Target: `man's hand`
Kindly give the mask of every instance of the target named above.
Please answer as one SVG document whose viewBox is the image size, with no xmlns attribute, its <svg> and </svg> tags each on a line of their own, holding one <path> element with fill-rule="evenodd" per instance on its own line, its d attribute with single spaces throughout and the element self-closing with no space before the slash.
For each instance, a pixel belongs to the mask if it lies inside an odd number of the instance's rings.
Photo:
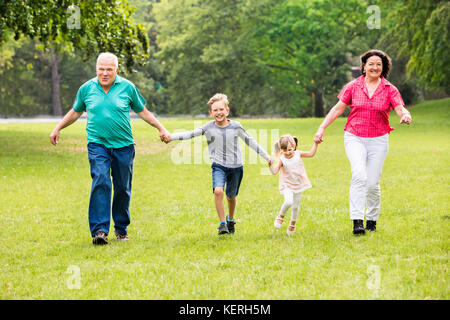
<svg viewBox="0 0 450 320">
<path fill-rule="evenodd" d="M 54 145 L 58 144 L 59 140 L 60 132 L 59 130 L 55 128 L 52 132 L 49 137 L 50 138 L 50 142 Z"/>
<path fill-rule="evenodd" d="M 273 158 L 269 156 L 267 160 L 269 168 L 273 163 Z"/>
<path fill-rule="evenodd" d="M 170 134 L 167 130 L 162 130 L 160 133 L 160 137 L 161 141 L 167 144 L 168 143 L 171 141 Z"/>
<path fill-rule="evenodd" d="M 84 112 L 78 112 L 73 109 L 71 109 L 57 125 L 53 130 L 51 133 L 49 137 L 50 138 L 50 142 L 54 145 L 58 144 L 59 141 L 60 131 L 61 130 L 75 122 L 82 114 Z"/>
</svg>

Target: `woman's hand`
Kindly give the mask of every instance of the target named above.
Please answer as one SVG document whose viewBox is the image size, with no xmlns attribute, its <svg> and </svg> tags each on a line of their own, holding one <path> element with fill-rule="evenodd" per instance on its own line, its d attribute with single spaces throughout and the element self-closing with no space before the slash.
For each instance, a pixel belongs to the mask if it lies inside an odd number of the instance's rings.
<svg viewBox="0 0 450 320">
<path fill-rule="evenodd" d="M 403 106 L 401 105 L 399 105 L 395 107 L 394 110 L 400 118 L 400 124 L 407 123 L 405 124 L 410 124 L 412 120 L 412 118 L 410 112 Z"/>
<path fill-rule="evenodd" d="M 401 124 L 405 123 L 409 125 L 411 123 L 412 119 L 411 114 L 407 111 L 405 112 L 404 112 L 400 120 L 400 124 Z"/>
<path fill-rule="evenodd" d="M 325 129 L 321 127 L 320 126 L 317 132 L 314 137 L 314 142 L 318 144 L 322 143 L 324 140 L 324 135 Z"/>
</svg>

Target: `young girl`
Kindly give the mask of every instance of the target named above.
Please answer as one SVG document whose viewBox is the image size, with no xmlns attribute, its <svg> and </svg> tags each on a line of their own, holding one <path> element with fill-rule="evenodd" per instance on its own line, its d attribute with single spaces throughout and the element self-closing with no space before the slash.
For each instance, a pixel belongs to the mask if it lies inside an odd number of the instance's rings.
<svg viewBox="0 0 450 320">
<path fill-rule="evenodd" d="M 278 215 L 275 220 L 274 225 L 277 229 L 281 228 L 285 214 L 290 207 L 292 207 L 292 213 L 290 223 L 286 233 L 290 235 L 294 233 L 296 225 L 296 221 L 299 209 L 300 199 L 303 191 L 312 187 L 307 176 L 303 162 L 301 158 L 306 157 L 306 158 L 313 157 L 316 152 L 318 144 L 315 142 L 310 151 L 306 152 L 297 150 L 298 139 L 290 135 L 283 135 L 274 146 L 275 152 L 279 161 L 273 166 L 268 166 L 274 175 L 280 172 L 279 177 L 279 192 L 284 195 L 284 202 Z"/>
</svg>

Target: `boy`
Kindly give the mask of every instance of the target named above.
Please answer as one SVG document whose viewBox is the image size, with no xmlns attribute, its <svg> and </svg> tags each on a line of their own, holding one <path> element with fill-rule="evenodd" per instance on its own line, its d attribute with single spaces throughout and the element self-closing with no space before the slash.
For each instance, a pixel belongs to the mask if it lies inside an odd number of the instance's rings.
<svg viewBox="0 0 450 320">
<path fill-rule="evenodd" d="M 227 119 L 230 111 L 227 96 L 219 93 L 213 96 L 208 103 L 210 107 L 209 114 L 214 120 L 209 122 L 201 127 L 189 132 L 180 133 L 171 135 L 164 140 L 167 143 L 173 140 L 186 140 L 201 135 L 205 135 L 207 140 L 210 159 L 212 163 L 212 171 L 213 189 L 215 204 L 220 222 L 218 229 L 218 235 L 226 234 L 235 232 L 235 226 L 234 215 L 236 204 L 236 200 L 243 175 L 243 171 L 240 147 L 238 141 L 239 136 L 245 143 L 271 164 L 272 159 L 243 128 L 239 122 Z M 225 183 L 226 185 L 226 195 L 228 202 L 228 215 L 225 219 L 225 211 L 223 199 Z"/>
</svg>

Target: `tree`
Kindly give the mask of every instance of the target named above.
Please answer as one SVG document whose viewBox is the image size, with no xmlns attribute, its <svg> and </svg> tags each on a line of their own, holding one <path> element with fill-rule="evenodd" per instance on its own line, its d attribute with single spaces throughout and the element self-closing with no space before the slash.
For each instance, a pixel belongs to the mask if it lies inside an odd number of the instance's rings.
<svg viewBox="0 0 450 320">
<path fill-rule="evenodd" d="M 450 23 L 450 3 L 445 0 L 434 0 L 424 1 L 406 0 L 398 3 L 391 0 L 385 0 L 381 2 L 387 7 L 396 5 L 398 9 L 389 11 L 387 18 L 393 22 L 394 26 L 386 32 L 382 42 L 389 44 L 389 48 L 396 51 L 403 58 L 408 58 L 407 70 L 409 76 L 415 74 L 423 85 L 430 89 L 440 89 L 445 90 L 448 95 L 450 92 L 450 79 L 448 69 L 450 62 L 450 41 L 449 37 Z"/>
<path fill-rule="evenodd" d="M 142 25 L 136 25 L 131 18 L 132 10 L 129 6 L 127 1 L 101 0 L 96 1 L 84 0 L 78 1 L 76 6 L 72 5 L 72 1 L 64 0 L 47 1 L 43 0 L 17 0 L 13 1 L 4 1 L 0 2 L 0 45 L 7 40 L 9 32 L 13 33 L 17 41 L 21 35 L 38 40 L 48 48 L 55 42 L 67 47 L 81 50 L 87 59 L 101 51 L 108 51 L 116 53 L 130 72 L 136 62 L 144 63 L 148 56 L 148 40 Z"/>
<path fill-rule="evenodd" d="M 353 55 L 360 53 L 360 48 L 353 43 L 366 31 L 366 9 L 360 1 L 352 0 L 333 1 L 329 0 L 311 0 L 307 1 L 282 1 L 267 21 L 260 25 L 258 33 L 263 38 L 259 51 L 262 61 L 269 67 L 273 69 L 282 70 L 286 85 L 297 91 L 302 90 L 313 99 L 315 117 L 323 117 L 325 113 L 324 106 L 324 95 L 330 92 L 335 92 L 343 86 L 348 80 L 348 74 L 350 69 L 349 58 Z"/>
<path fill-rule="evenodd" d="M 158 33 L 158 27 L 154 13 L 154 5 L 160 0 L 147 1 L 149 0 L 130 0 L 130 5 L 135 7 L 134 16 L 137 22 L 142 24 L 146 30 L 149 41 L 149 53 L 148 64 L 135 67 L 136 71 L 129 75 L 129 79 L 136 84 L 143 96 L 147 98 L 147 107 L 153 112 L 160 114 L 169 112 L 167 105 L 167 83 L 166 79 L 167 75 L 157 55 L 159 49 L 156 40 Z"/>
<path fill-rule="evenodd" d="M 67 52 L 78 50 L 82 53 L 85 60 L 102 51 L 109 51 L 114 53 L 118 56 L 121 63 L 126 67 L 125 72 L 131 72 L 136 63 L 145 64 L 148 57 L 148 39 L 142 25 L 136 25 L 131 18 L 132 10 L 128 5 L 128 1 L 119 1 L 105 0 L 97 1 L 81 0 L 76 6 L 71 5 L 72 1 L 60 0 L 55 1 L 35 0 L 0 1 L 0 47 L 8 38 L 8 34 L 12 32 L 16 41 L 22 35 L 34 39 L 38 39 L 49 52 L 51 57 L 53 98 L 53 110 L 55 115 L 60 115 L 62 111 L 60 98 L 59 83 L 60 75 L 58 69 L 59 56 L 63 51 Z"/>
<path fill-rule="evenodd" d="M 269 69 L 256 60 L 256 50 L 252 32 L 254 26 L 251 17 L 266 13 L 268 7 L 273 5 L 273 1 L 262 0 L 254 2 L 242 0 L 224 1 L 216 0 L 207 1 L 194 0 L 176 1 L 165 0 L 155 6 L 158 29 L 157 43 L 160 49 L 158 55 L 167 73 L 168 91 L 170 98 L 171 113 L 206 113 L 207 109 L 206 103 L 211 96 L 219 91 L 225 93 L 229 96 L 231 113 L 234 116 L 248 113 L 257 114 L 277 112 L 286 100 L 278 86 L 269 76 Z"/>
</svg>

